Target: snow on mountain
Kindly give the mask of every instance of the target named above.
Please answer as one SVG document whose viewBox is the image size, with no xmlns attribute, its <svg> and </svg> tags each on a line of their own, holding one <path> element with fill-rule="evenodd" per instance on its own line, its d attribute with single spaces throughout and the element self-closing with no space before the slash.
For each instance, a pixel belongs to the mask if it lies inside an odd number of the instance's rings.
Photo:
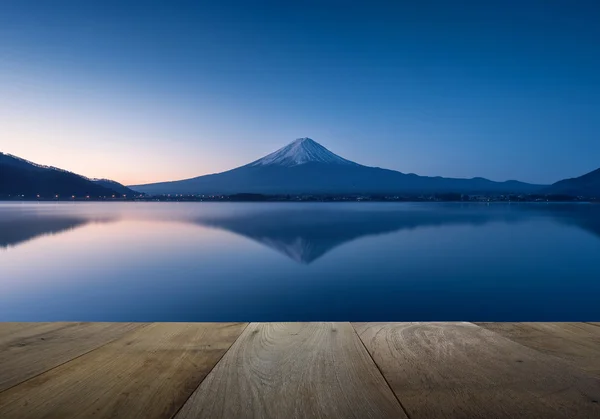
<svg viewBox="0 0 600 419">
<path fill-rule="evenodd" d="M 274 165 L 288 167 L 296 166 L 312 162 L 347 165 L 358 165 L 355 163 L 345 159 L 333 153 L 326 148 L 309 138 L 299 138 L 286 146 L 258 160 L 249 164 L 248 166 L 270 166 Z"/>
</svg>

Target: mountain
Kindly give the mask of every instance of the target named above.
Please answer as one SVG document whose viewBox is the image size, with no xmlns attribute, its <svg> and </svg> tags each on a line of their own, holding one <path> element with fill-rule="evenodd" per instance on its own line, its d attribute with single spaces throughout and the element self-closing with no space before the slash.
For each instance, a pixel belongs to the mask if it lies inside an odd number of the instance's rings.
<svg viewBox="0 0 600 419">
<path fill-rule="evenodd" d="M 107 179 L 91 179 L 94 183 L 103 187 L 114 191 L 120 196 L 126 195 L 130 197 L 134 195 L 139 195 L 139 193 L 115 181 Z"/>
<path fill-rule="evenodd" d="M 39 165 L 9 154 L 0 153 L 0 196 L 10 196 L 23 195 L 27 197 L 34 197 L 38 194 L 42 197 L 65 196 L 88 196 L 93 197 L 110 196 L 119 192 L 79 175 L 53 167 Z"/>
<path fill-rule="evenodd" d="M 548 194 L 579 196 L 600 198 L 600 169 L 598 169 L 579 177 L 567 179 L 557 182 L 542 191 Z"/>
<path fill-rule="evenodd" d="M 448 192 L 474 194 L 479 193 L 533 193 L 541 189 L 542 185 L 533 185 L 516 181 L 494 182 L 483 178 L 459 179 L 436 177 L 427 177 L 374 167 L 365 166 L 345 159 L 333 153 L 310 138 L 300 138 L 273 153 L 246 165 L 222 173 L 207 175 L 185 180 L 130 186 L 137 191 L 153 195 L 170 194 L 223 194 L 227 195 L 240 193 L 281 194 L 358 194 L 362 193 L 409 194 L 438 193 Z"/>
</svg>

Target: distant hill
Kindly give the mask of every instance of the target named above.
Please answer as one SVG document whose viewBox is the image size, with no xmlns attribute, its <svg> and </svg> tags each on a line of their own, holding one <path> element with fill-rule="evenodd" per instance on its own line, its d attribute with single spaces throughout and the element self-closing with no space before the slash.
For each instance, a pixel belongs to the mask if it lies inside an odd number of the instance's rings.
<svg viewBox="0 0 600 419">
<path fill-rule="evenodd" d="M 567 179 L 557 182 L 542 191 L 545 193 L 550 194 L 578 196 L 600 198 L 600 169 L 598 169 L 579 177 Z"/>
<path fill-rule="evenodd" d="M 152 195 L 173 194 L 222 194 L 227 195 L 241 193 L 274 194 L 345 194 L 366 193 L 403 194 L 424 194 L 453 192 L 469 194 L 490 193 L 534 193 L 545 187 L 516 181 L 496 182 L 482 178 L 462 179 L 419 176 L 415 174 L 405 174 L 397 171 L 361 165 L 338 156 L 310 138 L 300 138 L 275 152 L 249 164 L 221 173 L 202 176 L 186 180 L 131 186 L 134 190 Z"/>
<path fill-rule="evenodd" d="M 39 165 L 9 154 L 0 153 L 0 196 L 8 196 L 25 195 L 25 197 L 34 197 L 38 195 L 49 198 L 58 195 L 64 197 L 75 195 L 79 197 L 88 196 L 92 197 L 109 196 L 120 193 L 120 189 L 115 185 L 123 186 L 115 182 L 114 187 L 102 182 L 96 182 L 77 174 L 53 167 Z"/>
<path fill-rule="evenodd" d="M 139 192 L 133 190 L 115 181 L 107 179 L 92 179 L 92 181 L 98 185 L 114 191 L 120 196 L 124 195 L 128 197 L 135 195 L 139 195 Z"/>
</svg>

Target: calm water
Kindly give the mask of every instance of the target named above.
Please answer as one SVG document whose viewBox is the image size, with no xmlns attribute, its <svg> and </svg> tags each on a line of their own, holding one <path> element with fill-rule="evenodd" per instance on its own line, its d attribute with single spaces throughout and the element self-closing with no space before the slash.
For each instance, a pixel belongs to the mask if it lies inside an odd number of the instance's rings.
<svg viewBox="0 0 600 419">
<path fill-rule="evenodd" d="M 418 320 L 600 320 L 600 204 L 397 204 L 127 203 L 0 203 L 0 321 L 165 321 L 384 320 L 389 321 Z"/>
</svg>

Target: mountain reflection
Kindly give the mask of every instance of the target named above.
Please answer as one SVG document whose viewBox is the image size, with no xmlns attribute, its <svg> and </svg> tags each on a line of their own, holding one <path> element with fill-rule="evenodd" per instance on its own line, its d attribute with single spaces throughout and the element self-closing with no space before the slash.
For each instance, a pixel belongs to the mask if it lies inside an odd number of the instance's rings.
<svg viewBox="0 0 600 419">
<path fill-rule="evenodd" d="M 48 216 L 25 216 L 4 220 L 0 220 L 0 249 L 4 249 L 21 244 L 39 237 L 58 234 L 76 229 L 95 222 L 108 222 L 113 220 L 106 218 L 93 218 L 64 215 Z"/>
<path fill-rule="evenodd" d="M 526 211 L 549 216 L 560 223 L 569 225 L 576 226 L 596 236 L 600 237 L 600 205 L 594 204 L 553 204 L 545 205 L 524 206 Z"/>
<path fill-rule="evenodd" d="M 525 205 L 492 205 L 483 207 L 482 205 L 444 205 L 405 209 L 380 207 L 374 210 L 364 209 L 345 210 L 341 205 L 340 209 L 316 210 L 284 209 L 198 219 L 194 222 L 206 226 L 226 230 L 251 239 L 279 252 L 300 263 L 310 264 L 336 247 L 348 242 L 364 237 L 426 227 L 437 227 L 453 225 L 481 225 L 492 222 L 517 223 L 536 217 L 548 217 L 558 222 L 579 227 L 600 237 L 600 207 L 592 205 L 549 205 L 545 204 Z"/>
<path fill-rule="evenodd" d="M 504 211 L 463 211 L 446 208 L 442 211 L 429 210 L 417 211 L 411 210 L 389 211 L 385 209 L 375 210 L 277 210 L 199 219 L 194 222 L 206 226 L 226 230 L 253 240 L 277 251 L 300 263 L 310 264 L 336 247 L 348 242 L 364 237 L 383 234 L 415 228 L 465 224 L 479 225 L 494 221 L 514 222 L 521 218 L 518 214 L 508 213 Z"/>
</svg>

